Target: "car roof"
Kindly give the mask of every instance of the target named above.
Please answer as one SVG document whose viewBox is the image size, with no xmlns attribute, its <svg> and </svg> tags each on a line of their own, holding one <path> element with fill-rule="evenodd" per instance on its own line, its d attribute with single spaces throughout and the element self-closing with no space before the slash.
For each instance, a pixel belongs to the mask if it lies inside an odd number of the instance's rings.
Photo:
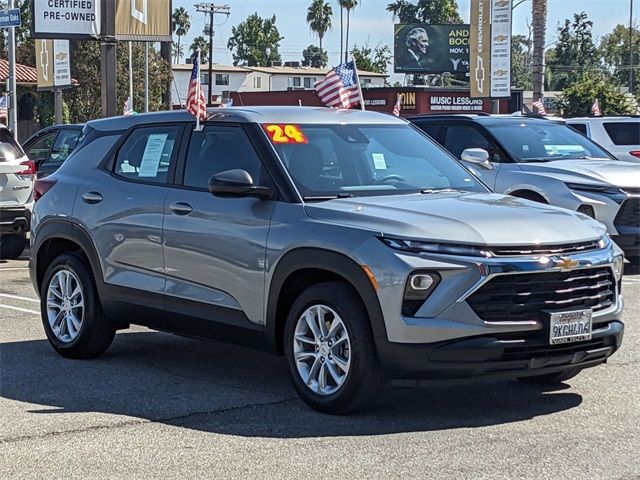
<svg viewBox="0 0 640 480">
<path fill-rule="evenodd" d="M 505 115 L 473 115 L 463 114 L 457 115 L 453 114 L 445 115 L 438 115 L 428 114 L 420 116 L 410 117 L 409 120 L 429 120 L 436 122 L 445 120 L 450 121 L 455 121 L 473 123 L 477 123 L 488 126 L 510 124 L 546 124 L 553 123 L 558 124 L 558 122 L 551 119 L 540 117 Z"/>
<path fill-rule="evenodd" d="M 576 121 L 581 122 L 601 122 L 608 121 L 629 122 L 633 123 L 640 122 L 640 116 L 636 115 L 632 115 L 628 116 L 610 116 L 588 117 L 574 117 L 565 119 L 568 122 L 572 122 Z"/>
<path fill-rule="evenodd" d="M 351 109 L 337 109 L 321 107 L 279 106 L 250 106 L 252 107 L 207 108 L 208 121 L 247 123 L 273 123 L 340 124 L 345 123 L 356 124 L 406 124 L 405 120 L 389 115 L 375 112 Z M 195 121 L 193 116 L 185 110 L 175 110 L 116 117 L 111 117 L 92 121 L 87 124 L 91 127 L 101 131 L 114 131 L 125 130 L 137 125 L 171 122 L 191 122 Z"/>
</svg>

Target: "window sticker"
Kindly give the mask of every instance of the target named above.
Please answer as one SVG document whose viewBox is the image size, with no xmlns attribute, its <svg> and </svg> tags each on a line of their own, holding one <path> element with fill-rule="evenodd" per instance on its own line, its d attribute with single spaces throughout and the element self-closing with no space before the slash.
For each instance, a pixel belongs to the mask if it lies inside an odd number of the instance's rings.
<svg viewBox="0 0 640 480">
<path fill-rule="evenodd" d="M 299 126 L 290 124 L 268 124 L 263 126 L 263 127 L 273 144 L 307 144 L 308 140 L 302 131 Z"/>
<path fill-rule="evenodd" d="M 374 164 L 374 168 L 377 170 L 385 170 L 387 169 L 387 165 L 385 159 L 384 154 L 380 153 L 373 153 L 372 156 Z"/>
<path fill-rule="evenodd" d="M 168 134 L 152 134 L 149 135 L 139 170 L 138 177 L 157 177 L 158 170 L 168 136 Z"/>
</svg>

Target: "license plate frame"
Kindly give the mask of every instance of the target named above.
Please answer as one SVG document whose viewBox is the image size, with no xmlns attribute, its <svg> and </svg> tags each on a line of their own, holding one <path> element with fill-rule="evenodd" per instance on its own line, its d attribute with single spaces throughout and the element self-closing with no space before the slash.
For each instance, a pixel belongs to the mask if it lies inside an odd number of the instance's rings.
<svg viewBox="0 0 640 480">
<path fill-rule="evenodd" d="M 592 336 L 593 314 L 593 309 L 582 309 L 578 310 L 555 312 L 549 312 L 549 345 L 558 345 L 586 341 L 591 340 Z"/>
</svg>

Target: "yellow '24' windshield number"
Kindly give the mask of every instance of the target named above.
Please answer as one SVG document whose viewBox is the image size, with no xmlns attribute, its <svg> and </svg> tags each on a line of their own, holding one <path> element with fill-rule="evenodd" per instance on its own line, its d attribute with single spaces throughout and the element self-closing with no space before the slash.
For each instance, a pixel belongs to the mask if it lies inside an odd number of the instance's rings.
<svg viewBox="0 0 640 480">
<path fill-rule="evenodd" d="M 298 126 L 290 124 L 271 124 L 263 126 L 271 141 L 276 144 L 307 144 L 308 140 L 302 131 Z"/>
</svg>

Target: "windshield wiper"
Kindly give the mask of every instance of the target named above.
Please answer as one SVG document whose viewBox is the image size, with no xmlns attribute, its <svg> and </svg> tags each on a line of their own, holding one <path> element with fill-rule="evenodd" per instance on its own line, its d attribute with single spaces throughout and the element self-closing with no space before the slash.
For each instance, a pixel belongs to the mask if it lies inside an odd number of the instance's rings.
<svg viewBox="0 0 640 480">
<path fill-rule="evenodd" d="M 351 198 L 353 195 L 349 193 L 338 193 L 340 194 L 331 195 L 309 196 L 302 197 L 304 201 L 325 201 L 335 199 Z"/>
<path fill-rule="evenodd" d="M 422 194 L 447 193 L 463 193 L 466 191 L 464 190 L 448 188 L 441 188 L 439 189 L 425 189 L 420 192 Z"/>
</svg>

